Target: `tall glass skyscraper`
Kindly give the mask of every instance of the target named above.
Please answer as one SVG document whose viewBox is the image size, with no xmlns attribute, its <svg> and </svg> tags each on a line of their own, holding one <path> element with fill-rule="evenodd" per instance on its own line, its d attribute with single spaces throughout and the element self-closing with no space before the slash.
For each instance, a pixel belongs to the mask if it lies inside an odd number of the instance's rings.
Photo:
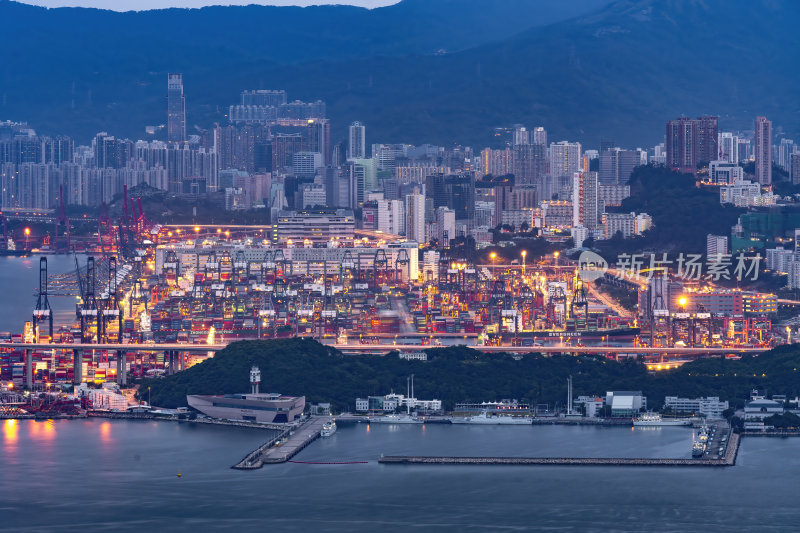
<svg viewBox="0 0 800 533">
<path fill-rule="evenodd" d="M 169 143 L 183 143 L 186 139 L 186 118 L 185 99 L 183 91 L 182 74 L 177 74 L 169 73 L 168 78 L 167 108 L 167 139 Z"/>
</svg>

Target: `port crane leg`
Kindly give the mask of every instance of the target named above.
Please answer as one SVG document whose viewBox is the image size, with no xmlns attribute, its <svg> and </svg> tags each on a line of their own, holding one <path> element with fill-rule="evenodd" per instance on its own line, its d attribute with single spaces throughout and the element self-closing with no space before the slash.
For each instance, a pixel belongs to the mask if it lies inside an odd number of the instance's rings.
<svg viewBox="0 0 800 533">
<path fill-rule="evenodd" d="M 83 364 L 82 350 L 78 349 L 73 349 L 73 384 L 78 385 L 82 384 L 82 362 Z"/>
<path fill-rule="evenodd" d="M 32 359 L 32 349 L 25 349 L 25 355 L 24 353 L 25 361 L 25 365 L 26 387 L 29 391 L 33 389 Z"/>
</svg>

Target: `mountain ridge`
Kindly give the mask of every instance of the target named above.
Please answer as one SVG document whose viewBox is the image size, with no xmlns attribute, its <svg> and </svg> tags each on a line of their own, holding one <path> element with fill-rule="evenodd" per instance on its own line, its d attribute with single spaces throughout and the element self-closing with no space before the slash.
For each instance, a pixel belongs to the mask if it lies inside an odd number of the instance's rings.
<svg viewBox="0 0 800 533">
<path fill-rule="evenodd" d="M 515 123 L 546 126 L 553 140 L 569 138 L 591 145 L 601 137 L 616 138 L 619 144 L 641 146 L 662 141 L 664 121 L 679 115 L 720 114 L 723 128 L 747 129 L 756 115 L 766 114 L 790 134 L 797 134 L 800 124 L 797 97 L 800 76 L 788 66 L 797 63 L 800 44 L 791 22 L 800 16 L 800 4 L 786 0 L 757 0 L 753 2 L 620 0 L 596 10 L 451 53 L 433 54 L 420 51 L 376 56 L 370 48 L 364 57 L 318 57 L 286 63 L 259 56 L 231 57 L 228 49 L 185 45 L 171 53 L 176 64 L 202 52 L 208 60 L 184 71 L 190 125 L 208 126 L 214 121 L 223 121 L 226 107 L 237 99 L 240 90 L 254 88 L 286 88 L 291 99 L 325 99 L 334 124 L 334 139 L 342 138 L 347 124 L 354 119 L 367 123 L 370 142 L 413 142 L 488 144 L 490 128 Z M 130 114 L 150 124 L 163 123 L 165 65 L 147 57 L 148 71 L 113 68 L 117 50 L 100 50 L 76 71 L 56 62 L 51 68 L 53 83 L 38 95 L 40 100 L 54 100 L 46 111 L 33 106 L 38 90 L 26 91 L 16 119 L 27 119 L 35 126 L 50 132 L 68 123 L 71 134 L 89 136 L 102 129 L 121 135 L 136 137 L 146 123 L 132 121 Z M 65 112 L 64 79 L 83 77 L 72 85 L 70 107 Z"/>
</svg>

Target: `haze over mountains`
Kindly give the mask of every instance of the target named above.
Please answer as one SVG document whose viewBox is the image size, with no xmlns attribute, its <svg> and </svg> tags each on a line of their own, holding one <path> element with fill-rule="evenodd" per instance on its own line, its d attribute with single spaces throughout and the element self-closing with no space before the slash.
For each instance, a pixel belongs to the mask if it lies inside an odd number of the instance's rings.
<svg viewBox="0 0 800 533">
<path fill-rule="evenodd" d="M 7 50 L 0 74 L 0 119 L 26 120 L 43 133 L 66 133 L 83 142 L 99 130 L 140 139 L 146 126 L 165 122 L 166 72 L 184 72 L 189 126 L 209 127 L 214 121 L 225 122 L 224 114 L 243 88 L 286 88 L 291 99 L 326 100 L 337 141 L 351 120 L 366 122 L 370 142 L 489 144 L 491 128 L 515 123 L 546 126 L 552 139 L 573 138 L 593 147 L 601 136 L 634 146 L 661 142 L 664 121 L 679 115 L 720 114 L 723 129 L 751 128 L 754 116 L 765 114 L 792 136 L 800 132 L 799 88 L 800 36 L 796 31 L 800 2 L 789 0 L 622 0 L 611 3 L 607 0 L 502 0 L 409 0 L 373 11 L 349 6 L 301 8 L 250 6 L 122 13 L 78 8 L 45 9 L 2 0 L 0 6 Z"/>
</svg>

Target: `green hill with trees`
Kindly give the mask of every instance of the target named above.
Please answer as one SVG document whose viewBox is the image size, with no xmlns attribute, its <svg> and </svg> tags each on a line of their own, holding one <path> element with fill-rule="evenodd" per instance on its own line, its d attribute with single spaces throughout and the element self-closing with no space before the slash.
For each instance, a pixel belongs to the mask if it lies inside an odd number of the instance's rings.
<svg viewBox="0 0 800 533">
<path fill-rule="evenodd" d="M 262 374 L 261 390 L 306 396 L 309 403 L 331 402 L 337 411 L 353 410 L 355 398 L 396 392 L 405 393 L 407 376 L 415 374 L 415 396 L 426 399 L 442 399 L 447 410 L 463 400 L 484 401 L 513 398 L 532 403 L 564 404 L 566 395 L 566 378 L 573 376 L 574 395 L 601 395 L 610 390 L 643 390 L 651 407 L 659 407 L 666 395 L 690 396 L 717 396 L 741 406 L 754 388 L 792 397 L 800 393 L 800 349 L 796 346 L 781 347 L 757 357 L 745 357 L 740 360 L 706 359 L 686 364 L 676 370 L 653 375 L 648 373 L 643 365 L 634 361 L 617 362 L 596 356 L 485 354 L 463 346 L 427 350 L 429 361 L 405 361 L 393 354 L 384 356 L 344 355 L 311 339 L 295 339 L 235 342 L 206 361 L 175 375 L 140 381 L 140 394 L 145 398 L 149 387 L 153 405 L 171 407 L 186 405 L 186 394 L 219 394 L 249 391 L 249 370 L 252 363 L 258 365 Z"/>
<path fill-rule="evenodd" d="M 666 252 L 671 254 L 686 253 L 705 253 L 706 234 L 730 235 L 731 229 L 744 209 L 720 205 L 718 189 L 705 189 L 697 186 L 695 178 L 689 174 L 682 174 L 663 167 L 649 165 L 637 167 L 633 172 L 629 181 L 631 194 L 616 211 L 626 213 L 633 212 L 649 214 L 653 220 L 653 227 L 641 236 L 630 239 L 614 238 L 594 243 L 604 256 L 613 257 L 624 252 L 630 253 L 651 250 L 657 253 Z"/>
</svg>

